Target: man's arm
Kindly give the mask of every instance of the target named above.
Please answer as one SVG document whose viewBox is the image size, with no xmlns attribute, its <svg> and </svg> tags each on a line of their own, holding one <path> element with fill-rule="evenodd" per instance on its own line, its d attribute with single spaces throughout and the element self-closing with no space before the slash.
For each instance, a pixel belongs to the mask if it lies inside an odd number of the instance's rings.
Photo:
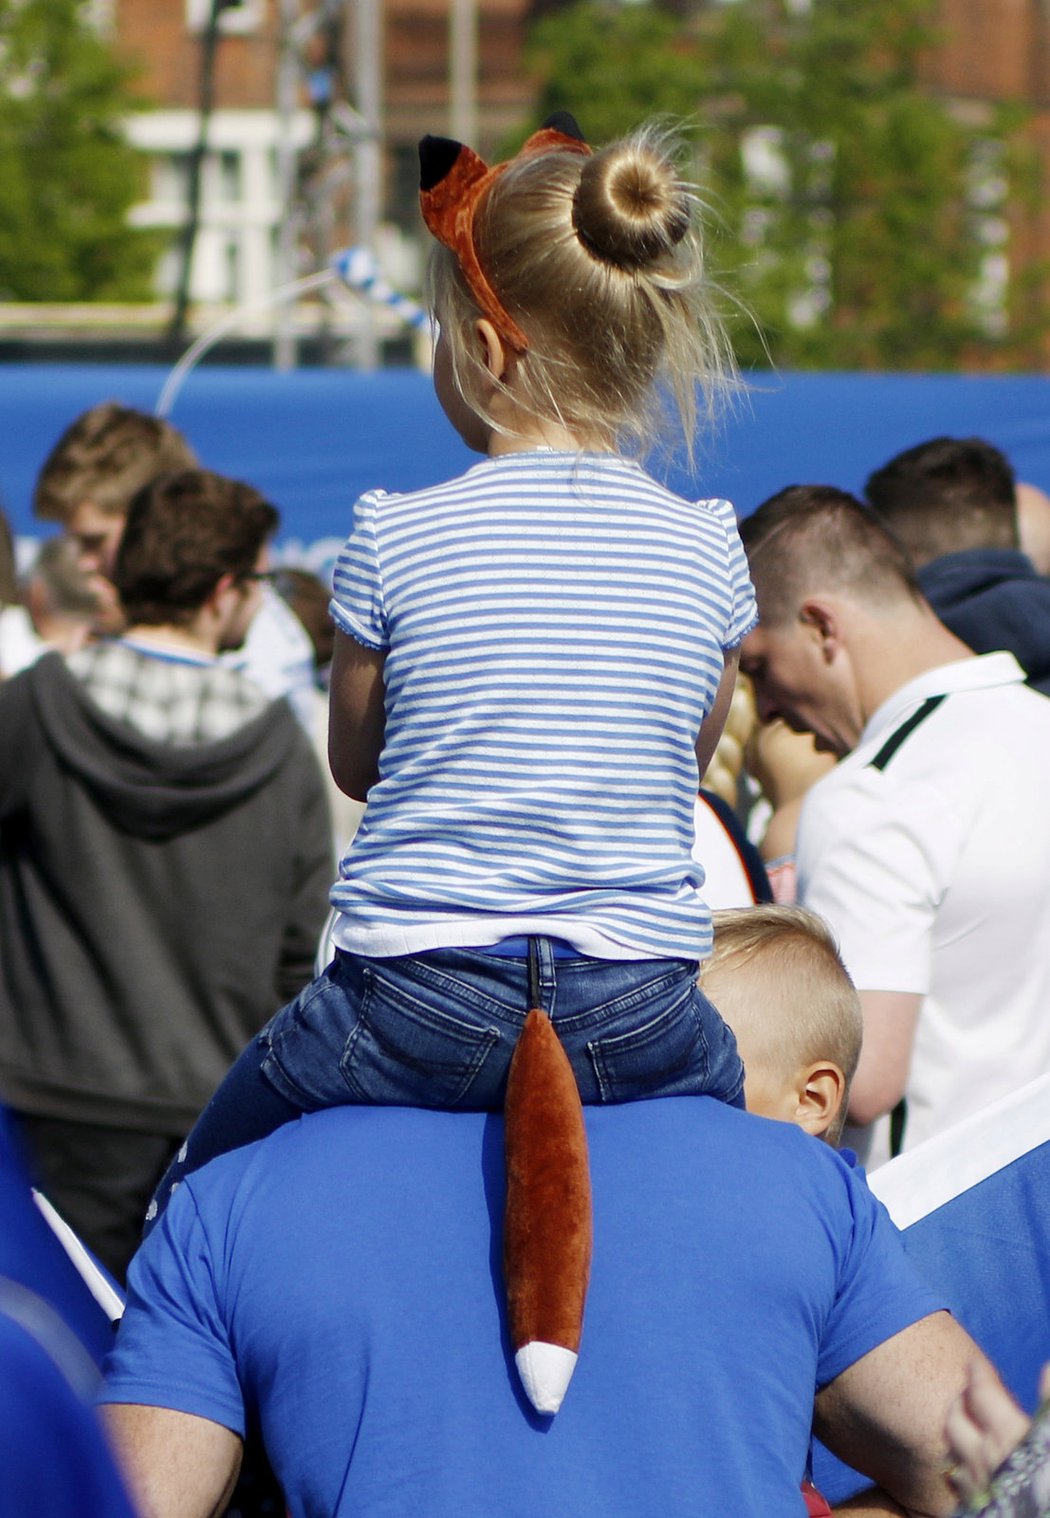
<svg viewBox="0 0 1050 1518">
<path fill-rule="evenodd" d="M 797 864 L 800 903 L 823 917 L 835 933 L 844 962 L 860 993 L 864 1024 L 863 1048 L 850 1100 L 850 1119 L 861 1126 L 894 1109 L 906 1089 L 922 999 L 931 984 L 934 924 L 956 868 L 961 839 L 959 820 L 947 812 L 943 798 L 926 782 L 901 787 L 872 765 L 858 769 L 847 761 L 807 793 L 799 821 Z"/>
<path fill-rule="evenodd" d="M 385 726 L 384 651 L 367 648 L 345 633 L 336 631 L 330 685 L 328 754 L 332 774 L 339 788 L 353 799 L 364 802 L 369 788 L 378 779 L 378 761 L 383 745 Z"/>
<path fill-rule="evenodd" d="M 141 1518 L 216 1518 L 224 1512 L 235 1485 L 242 1457 L 242 1442 L 232 1431 L 201 1417 L 167 1409 L 131 1404 L 109 1404 L 102 1409 L 106 1430 Z"/>
<path fill-rule="evenodd" d="M 841 1459 L 868 1475 L 882 1490 L 836 1510 L 844 1513 L 905 1514 L 909 1518 L 947 1518 L 956 1510 L 957 1500 L 947 1479 L 945 1425 L 950 1406 L 966 1384 L 970 1364 L 988 1362 L 966 1332 L 944 1311 L 920 1320 L 871 1350 L 821 1391 L 816 1398 L 814 1428 L 819 1438 Z"/>
<path fill-rule="evenodd" d="M 893 1110 L 905 1093 L 912 1052 L 922 999 L 920 995 L 904 992 L 862 990 L 859 994 L 863 1017 L 863 1040 L 859 1064 L 851 1087 L 849 1109 L 849 1121 L 862 1126 Z"/>
<path fill-rule="evenodd" d="M 861 1495 L 844 1504 L 835 1504 L 834 1513 L 841 1515 L 866 1515 L 866 1518 L 908 1518 L 906 1511 L 881 1491 L 875 1490 Z"/>
</svg>

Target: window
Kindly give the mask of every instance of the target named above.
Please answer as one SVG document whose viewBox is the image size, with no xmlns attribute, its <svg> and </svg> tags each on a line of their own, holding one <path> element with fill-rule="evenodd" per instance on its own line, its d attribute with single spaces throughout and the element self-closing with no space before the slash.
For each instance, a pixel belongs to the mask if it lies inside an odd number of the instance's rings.
<svg viewBox="0 0 1050 1518">
<path fill-rule="evenodd" d="M 264 19 L 266 0 L 186 0 L 186 25 L 191 31 L 202 32 L 208 23 L 212 3 L 218 4 L 218 23 L 220 31 L 226 33 L 250 33 L 260 30 Z"/>
</svg>

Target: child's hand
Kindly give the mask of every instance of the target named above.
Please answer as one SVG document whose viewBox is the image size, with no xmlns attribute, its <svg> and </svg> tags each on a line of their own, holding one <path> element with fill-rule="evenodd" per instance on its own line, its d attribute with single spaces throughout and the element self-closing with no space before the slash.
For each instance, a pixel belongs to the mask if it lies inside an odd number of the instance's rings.
<svg viewBox="0 0 1050 1518">
<path fill-rule="evenodd" d="M 952 1404 L 947 1417 L 945 1431 L 952 1463 L 947 1478 L 963 1502 L 971 1501 L 986 1489 L 995 1472 L 1027 1432 L 1029 1421 L 987 1364 L 982 1361 L 970 1364 L 966 1386 Z M 1049 1366 L 1043 1376 L 1043 1392 L 1050 1390 Z"/>
</svg>

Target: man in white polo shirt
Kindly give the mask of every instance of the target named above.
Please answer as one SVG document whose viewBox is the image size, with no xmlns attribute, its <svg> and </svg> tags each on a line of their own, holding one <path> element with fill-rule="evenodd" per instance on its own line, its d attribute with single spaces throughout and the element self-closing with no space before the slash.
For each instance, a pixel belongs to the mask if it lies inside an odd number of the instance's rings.
<svg viewBox="0 0 1050 1518">
<path fill-rule="evenodd" d="M 905 553 L 868 508 L 833 487 L 795 486 L 768 500 L 742 527 L 762 621 L 743 644 L 741 667 L 753 678 L 761 718 L 783 717 L 793 728 L 814 732 L 818 747 L 847 757 L 807 795 L 798 829 L 799 899 L 830 922 L 862 999 L 865 1043 L 852 1094 L 849 1118 L 864 1131 L 852 1137 L 871 1167 L 1050 1069 L 1050 810 L 1045 803 L 1050 744 L 1050 701 L 1024 686 L 1024 672 L 1009 653 L 975 655 L 939 622 L 919 590 Z"/>
</svg>

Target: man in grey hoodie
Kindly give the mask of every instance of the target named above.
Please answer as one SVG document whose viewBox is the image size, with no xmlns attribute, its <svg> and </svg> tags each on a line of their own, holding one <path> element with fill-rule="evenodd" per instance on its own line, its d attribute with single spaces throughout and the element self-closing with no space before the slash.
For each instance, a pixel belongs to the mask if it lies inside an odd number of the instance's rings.
<svg viewBox="0 0 1050 1518">
<path fill-rule="evenodd" d="M 277 511 L 250 487 L 196 468 L 162 476 L 141 489 L 132 503 L 114 571 L 128 630 L 69 656 L 50 655 L 0 689 L 0 1092 L 21 1117 L 42 1188 L 110 1268 L 121 1276 L 135 1246 L 148 1197 L 186 1131 L 243 1044 L 309 979 L 333 873 L 326 796 L 313 751 L 284 700 L 271 701 L 245 676 L 220 662 L 218 654 L 242 641 L 260 592 Z"/>
</svg>

